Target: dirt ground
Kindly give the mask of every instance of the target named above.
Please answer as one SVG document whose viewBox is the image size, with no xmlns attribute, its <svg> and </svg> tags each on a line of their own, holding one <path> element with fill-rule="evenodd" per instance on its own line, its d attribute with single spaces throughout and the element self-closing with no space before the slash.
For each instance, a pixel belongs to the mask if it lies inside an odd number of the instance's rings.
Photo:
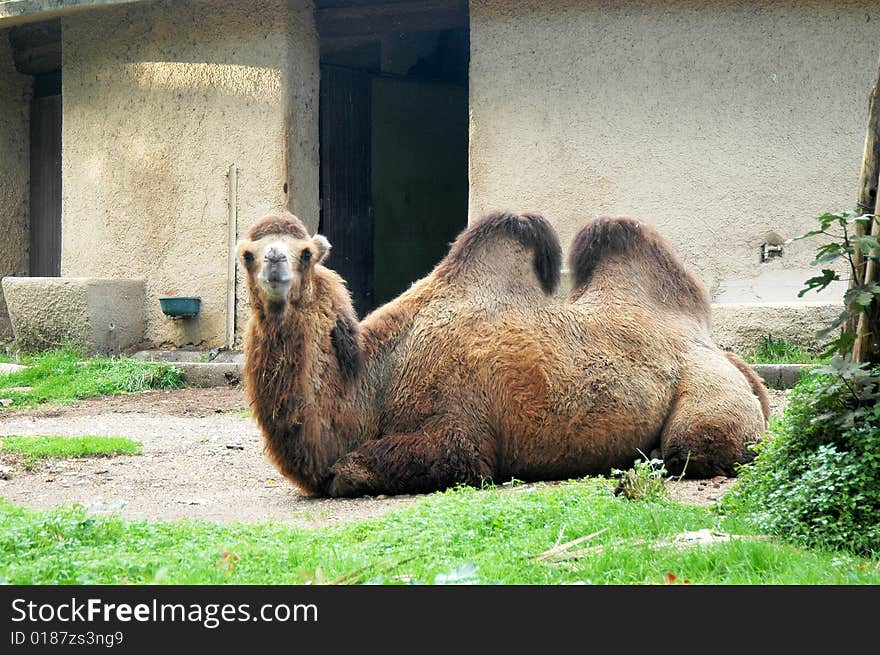
<svg viewBox="0 0 880 655">
<path fill-rule="evenodd" d="M 379 515 L 414 501 L 414 496 L 375 497 L 356 499 L 317 499 L 304 496 L 278 474 L 262 454 L 260 433 L 247 413 L 243 392 L 237 388 L 189 388 L 166 392 L 161 391 L 80 401 L 74 405 L 33 410 L 0 412 L 0 439 L 6 435 L 114 435 L 135 439 L 143 443 L 143 455 L 41 462 L 28 472 L 18 460 L 0 454 L 0 466 L 9 469 L 7 475 L 0 474 L 0 496 L 20 505 L 46 509 L 61 504 L 80 503 L 94 513 L 118 513 L 126 518 L 205 519 L 226 522 L 274 522 L 312 527 Z M 683 502 L 710 505 L 727 490 L 733 480 L 718 478 L 712 480 L 669 482 L 671 496 Z M 771 391 L 775 412 L 785 404 L 785 393 Z"/>
</svg>

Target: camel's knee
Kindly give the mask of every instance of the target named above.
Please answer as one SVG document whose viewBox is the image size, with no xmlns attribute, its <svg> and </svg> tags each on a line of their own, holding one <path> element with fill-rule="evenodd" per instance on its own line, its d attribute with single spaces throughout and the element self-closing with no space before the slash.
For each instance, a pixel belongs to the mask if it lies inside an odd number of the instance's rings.
<svg viewBox="0 0 880 655">
<path fill-rule="evenodd" d="M 731 477 L 735 475 L 735 467 L 739 459 L 720 458 L 713 454 L 693 450 L 684 444 L 676 444 L 668 448 L 663 457 L 664 466 L 669 474 L 673 476 L 684 476 L 695 479 L 701 479 L 719 476 Z"/>
<path fill-rule="evenodd" d="M 366 461 L 356 452 L 341 457 L 330 469 L 331 476 L 328 485 L 328 494 L 332 497 L 350 497 L 366 495 L 382 492 L 383 485 L 378 475 L 371 469 Z"/>
<path fill-rule="evenodd" d="M 721 475 L 730 477 L 735 475 L 737 466 L 750 460 L 753 456 L 747 445 L 747 440 L 741 425 L 723 422 L 697 422 L 690 425 L 677 425 L 665 432 L 661 442 L 661 452 L 666 470 L 672 475 L 684 475 L 690 478 L 707 478 Z"/>
<path fill-rule="evenodd" d="M 748 445 L 759 439 L 764 430 L 765 420 L 760 401 L 747 376 L 737 368 L 736 361 L 711 351 L 695 353 L 679 386 L 677 398 L 661 435 L 661 448 L 665 465 L 672 474 L 698 478 L 735 475 L 737 466 L 750 460 L 754 456 Z"/>
<path fill-rule="evenodd" d="M 492 479 L 491 450 L 486 442 L 448 430 L 443 432 L 387 436 L 366 442 L 357 450 L 342 457 L 331 469 L 330 495 L 352 496 L 379 493 L 425 493 L 461 484 L 475 486 Z"/>
</svg>

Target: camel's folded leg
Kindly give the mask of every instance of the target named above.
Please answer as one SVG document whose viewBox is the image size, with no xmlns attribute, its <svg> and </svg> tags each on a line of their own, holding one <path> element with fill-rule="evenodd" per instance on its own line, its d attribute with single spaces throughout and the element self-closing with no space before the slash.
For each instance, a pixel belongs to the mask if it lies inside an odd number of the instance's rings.
<svg viewBox="0 0 880 655">
<path fill-rule="evenodd" d="M 356 450 L 342 457 L 331 469 L 332 478 L 328 492 L 333 497 L 386 493 L 393 494 L 430 492 L 459 484 L 478 485 L 483 481 L 492 481 L 492 449 L 487 439 L 476 438 L 448 428 L 441 431 L 387 436 L 367 442 Z"/>
<path fill-rule="evenodd" d="M 753 454 L 747 446 L 761 437 L 765 424 L 760 399 L 754 395 L 749 380 L 726 359 L 720 356 L 707 355 L 703 361 L 692 361 L 680 385 L 677 398 L 661 433 L 661 451 L 666 469 L 673 475 L 685 475 L 692 478 L 704 478 L 718 475 L 735 476 L 736 465 L 752 460 Z"/>
</svg>

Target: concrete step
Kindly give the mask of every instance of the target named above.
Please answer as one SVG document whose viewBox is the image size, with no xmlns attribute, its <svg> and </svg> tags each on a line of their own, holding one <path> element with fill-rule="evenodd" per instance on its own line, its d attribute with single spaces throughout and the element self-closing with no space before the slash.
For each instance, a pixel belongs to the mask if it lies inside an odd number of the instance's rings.
<svg viewBox="0 0 880 655">
<path fill-rule="evenodd" d="M 770 388 L 783 390 L 793 388 L 804 372 L 811 368 L 815 368 L 818 365 L 808 364 L 752 364 L 751 367 L 764 381 L 766 386 Z"/>
<path fill-rule="evenodd" d="M 204 351 L 166 351 L 154 350 L 135 353 L 133 357 L 147 361 L 166 361 L 172 363 L 183 371 L 186 383 L 191 386 L 199 387 L 232 386 L 239 384 L 241 380 L 241 367 L 244 354 L 236 351 L 220 352 L 211 362 L 205 361 L 209 355 Z M 764 381 L 767 386 L 774 389 L 790 389 L 796 384 L 802 374 L 815 365 L 803 364 L 752 364 L 752 368 Z"/>
</svg>

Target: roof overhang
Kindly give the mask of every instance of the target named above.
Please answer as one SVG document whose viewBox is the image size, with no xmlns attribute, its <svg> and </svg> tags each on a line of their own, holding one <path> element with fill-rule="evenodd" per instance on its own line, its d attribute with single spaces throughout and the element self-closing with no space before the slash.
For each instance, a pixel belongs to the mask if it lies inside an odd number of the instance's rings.
<svg viewBox="0 0 880 655">
<path fill-rule="evenodd" d="M 106 6 L 128 4 L 135 2 L 141 2 L 145 0 L 2 0 L 0 4 L 0 29 L 22 24 L 52 19 L 64 14 Z"/>
<path fill-rule="evenodd" d="M 316 0 L 316 16 L 320 32 L 325 37 L 343 37 L 391 32 L 433 30 L 467 25 L 468 0 Z M 50 20 L 65 14 L 104 7 L 142 2 L 147 0 L 0 0 L 0 29 L 28 23 Z"/>
</svg>

